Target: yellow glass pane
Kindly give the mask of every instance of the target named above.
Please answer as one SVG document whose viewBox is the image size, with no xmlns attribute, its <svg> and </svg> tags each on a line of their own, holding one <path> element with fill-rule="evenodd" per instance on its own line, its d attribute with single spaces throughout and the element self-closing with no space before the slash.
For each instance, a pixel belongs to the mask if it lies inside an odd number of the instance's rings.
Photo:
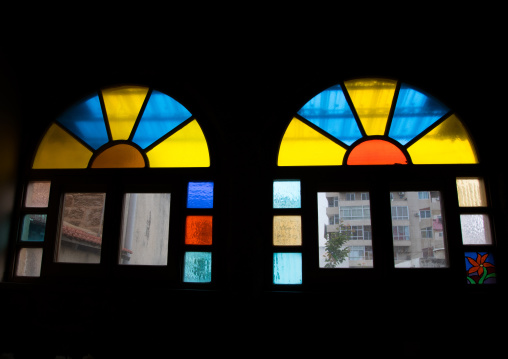
<svg viewBox="0 0 508 359">
<path fill-rule="evenodd" d="M 123 86 L 114 88 L 102 90 L 103 98 L 112 137 L 113 140 L 127 140 L 129 137 L 140 110 L 146 97 L 149 88 L 141 87 L 131 87 Z"/>
<path fill-rule="evenodd" d="M 408 151 L 414 164 L 467 164 L 478 163 L 476 153 L 470 137 L 465 128 L 456 116 L 452 115 L 442 123 L 408 148 Z"/>
<path fill-rule="evenodd" d="M 279 151 L 278 162 L 278 166 L 313 166 L 336 165 L 341 165 L 346 150 L 342 147 L 294 117 L 286 130 L 282 140 Z"/>
<path fill-rule="evenodd" d="M 141 153 L 137 149 L 130 145 L 126 144 L 118 144 L 108 148 L 99 154 L 94 160 L 91 166 L 93 168 L 141 168 L 145 167 L 145 161 Z"/>
<path fill-rule="evenodd" d="M 33 169 L 48 169 L 81 168 L 86 168 L 93 153 L 68 133 L 56 124 L 53 124 L 48 130 L 42 140 L 38 148 L 33 165 Z"/>
<path fill-rule="evenodd" d="M 380 79 L 366 79 L 364 80 L 356 80 L 346 81 L 345 85 L 350 97 L 365 131 L 367 135 L 384 135 L 385 129 L 392 103 L 397 82 L 396 81 Z"/>
<path fill-rule="evenodd" d="M 273 245 L 302 245 L 301 222 L 301 216 L 274 216 L 273 221 Z"/>
<path fill-rule="evenodd" d="M 147 152 L 148 159 L 151 167 L 210 167 L 210 161 L 207 143 L 204 135 L 197 121 L 193 120 L 187 125 L 175 133 Z"/>
<path fill-rule="evenodd" d="M 483 207 L 487 206 L 487 200 L 484 183 L 483 179 L 479 178 L 457 178 L 456 183 L 458 195 L 459 205 L 461 207 Z"/>
</svg>

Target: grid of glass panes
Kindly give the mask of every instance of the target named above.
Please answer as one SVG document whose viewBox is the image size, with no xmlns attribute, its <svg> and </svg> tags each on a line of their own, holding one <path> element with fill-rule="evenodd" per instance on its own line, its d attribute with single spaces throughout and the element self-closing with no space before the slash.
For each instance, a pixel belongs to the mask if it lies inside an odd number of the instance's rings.
<svg viewBox="0 0 508 359">
<path fill-rule="evenodd" d="M 460 218 L 462 241 L 464 247 L 466 278 L 468 284 L 491 284 L 496 283 L 496 270 L 493 249 L 494 242 L 492 236 L 488 202 L 484 182 L 482 178 L 457 178 L 456 181 Z"/>
<path fill-rule="evenodd" d="M 302 239 L 301 198 L 301 185 L 299 180 L 278 180 L 273 182 L 273 207 L 275 212 L 273 217 L 272 230 L 272 238 L 273 258 L 272 256 L 273 279 L 272 283 L 278 285 L 298 285 L 302 284 L 302 251 L 301 253 Z"/>
<path fill-rule="evenodd" d="M 17 247 L 15 270 L 14 275 L 20 277 L 40 277 L 43 248 L 44 243 L 50 191 L 51 185 L 51 181 L 31 181 L 26 187 L 21 212 L 22 210 Z"/>
<path fill-rule="evenodd" d="M 183 282 L 188 283 L 208 283 L 212 282 L 212 249 L 213 217 L 212 212 L 214 205 L 213 201 L 214 195 L 214 182 L 189 182 L 187 189 L 187 211 L 185 227 L 185 235 L 184 242 L 185 246 L 183 262 Z"/>
</svg>

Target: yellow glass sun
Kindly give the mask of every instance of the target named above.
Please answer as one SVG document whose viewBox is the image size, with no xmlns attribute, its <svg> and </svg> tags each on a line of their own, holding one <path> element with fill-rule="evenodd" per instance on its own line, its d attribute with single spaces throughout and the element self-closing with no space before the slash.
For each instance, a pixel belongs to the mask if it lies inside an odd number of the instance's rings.
<svg viewBox="0 0 508 359">
<path fill-rule="evenodd" d="M 33 163 L 33 169 L 109 168 L 180 167 L 210 167 L 210 160 L 207 142 L 200 125 L 187 109 L 172 98 L 158 91 L 138 86 L 122 86 L 102 90 L 98 93 L 76 104 L 62 114 L 49 128 L 39 144 Z"/>
<path fill-rule="evenodd" d="M 359 79 L 347 81 L 342 84 L 330 87 L 317 95 L 305 104 L 294 117 L 288 126 L 280 145 L 278 160 L 278 166 L 321 166 L 395 164 L 468 164 L 479 163 L 471 137 L 459 118 L 440 102 L 423 92 L 405 84 L 393 80 L 381 79 Z"/>
</svg>

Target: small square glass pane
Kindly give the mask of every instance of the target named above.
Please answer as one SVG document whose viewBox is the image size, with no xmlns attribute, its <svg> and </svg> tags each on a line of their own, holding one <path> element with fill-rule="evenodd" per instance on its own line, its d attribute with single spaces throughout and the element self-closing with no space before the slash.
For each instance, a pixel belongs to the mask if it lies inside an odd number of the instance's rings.
<svg viewBox="0 0 508 359">
<path fill-rule="evenodd" d="M 301 216 L 274 216 L 273 225 L 273 245 L 280 246 L 290 245 L 291 246 L 299 246 L 302 244 L 301 221 Z"/>
<path fill-rule="evenodd" d="M 184 277 L 182 281 L 192 283 L 204 283 L 211 282 L 211 276 L 212 256 L 211 252 L 186 252 L 184 259 Z"/>
<path fill-rule="evenodd" d="M 213 208 L 213 200 L 214 182 L 189 182 L 188 187 L 187 208 Z"/>
<path fill-rule="evenodd" d="M 38 208 L 43 208 L 48 206 L 50 187 L 51 183 L 48 181 L 35 181 L 28 183 L 25 198 L 25 207 Z"/>
<path fill-rule="evenodd" d="M 273 253 L 273 284 L 302 284 L 302 253 Z"/>
<path fill-rule="evenodd" d="M 488 252 L 465 252 L 465 260 L 466 278 L 468 284 L 496 284 L 496 270 L 494 258 L 493 254 Z"/>
<path fill-rule="evenodd" d="M 194 245 L 212 245 L 212 228 L 213 216 L 187 216 L 186 221 L 185 240 L 185 244 Z"/>
<path fill-rule="evenodd" d="M 44 241 L 46 222 L 47 215 L 43 214 L 26 214 L 23 218 L 20 241 L 31 241 L 40 242 Z"/>
<path fill-rule="evenodd" d="M 483 207 L 487 206 L 487 202 L 485 188 L 483 180 L 480 178 L 457 178 L 456 182 L 457 186 L 458 198 L 460 207 Z"/>
<path fill-rule="evenodd" d="M 38 277 L 40 276 L 43 248 L 21 248 L 18 255 L 16 266 L 16 276 Z"/>
<path fill-rule="evenodd" d="M 300 181 L 274 181 L 273 186 L 273 208 L 301 208 L 301 200 Z"/>
<path fill-rule="evenodd" d="M 460 217 L 463 244 L 467 245 L 471 245 L 492 244 L 491 232 L 490 227 L 489 216 L 482 214 L 473 214 L 469 215 L 463 214 Z"/>
<path fill-rule="evenodd" d="M 370 211 L 370 197 L 367 192 L 319 192 L 317 196 L 318 214 L 318 226 L 319 268 L 373 268 L 372 233 Z"/>
<path fill-rule="evenodd" d="M 105 193 L 66 193 L 64 196 L 59 235 L 58 249 L 56 258 L 57 262 L 84 263 L 100 263 L 105 199 Z"/>
<path fill-rule="evenodd" d="M 119 264 L 140 265 L 167 265 L 169 231 L 170 209 L 170 193 L 126 193 L 124 199 L 124 203 L 121 242 Z"/>
<path fill-rule="evenodd" d="M 394 253 L 394 264 L 396 268 L 431 268 L 448 267 L 447 246 L 443 225 L 441 196 L 439 191 L 430 191 L 427 199 L 420 195 L 418 191 L 406 192 L 390 192 L 392 223 L 392 230 Z"/>
</svg>

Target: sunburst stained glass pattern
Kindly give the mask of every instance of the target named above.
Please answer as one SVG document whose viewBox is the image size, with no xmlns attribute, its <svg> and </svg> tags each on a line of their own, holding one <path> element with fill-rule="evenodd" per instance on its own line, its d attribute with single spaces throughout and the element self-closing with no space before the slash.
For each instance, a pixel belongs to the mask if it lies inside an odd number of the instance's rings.
<svg viewBox="0 0 508 359">
<path fill-rule="evenodd" d="M 427 94 L 406 84 L 391 79 L 368 79 L 350 80 L 327 89 L 315 96 L 299 110 L 288 126 L 280 145 L 278 160 L 278 166 L 313 166 L 410 164 L 464 164 L 479 163 L 471 137 L 459 118 L 438 100 Z M 379 160 L 380 146 L 364 146 L 378 144 L 380 140 L 393 145 L 384 148 L 397 154 L 394 158 Z M 361 153 L 361 160 L 349 159 Z M 362 145 L 361 151 L 357 150 Z"/>
<path fill-rule="evenodd" d="M 49 128 L 38 147 L 33 164 L 33 169 L 106 168 L 175 167 L 210 167 L 210 161 L 207 141 L 198 122 L 185 107 L 172 98 L 160 92 L 145 87 L 133 86 L 123 86 L 106 89 L 76 104 L 62 114 Z"/>
</svg>

